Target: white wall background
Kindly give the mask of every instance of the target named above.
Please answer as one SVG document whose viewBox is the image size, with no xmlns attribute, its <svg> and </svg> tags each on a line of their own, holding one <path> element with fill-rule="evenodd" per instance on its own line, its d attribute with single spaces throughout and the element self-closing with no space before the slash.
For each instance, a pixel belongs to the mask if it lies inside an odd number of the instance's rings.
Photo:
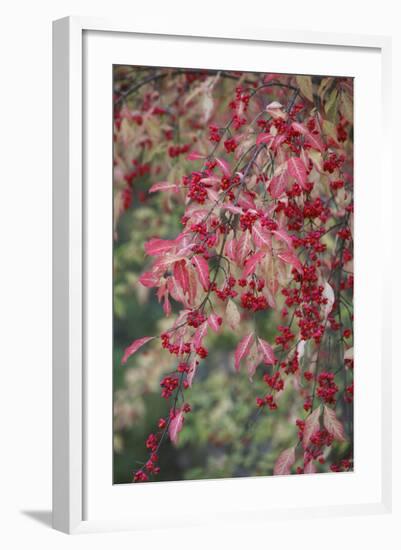
<svg viewBox="0 0 401 550">
<path fill-rule="evenodd" d="M 393 139 L 396 146 L 394 168 L 400 155 L 399 148 L 401 69 L 401 18 L 397 11 L 398 1 L 384 0 L 378 2 L 339 0 L 288 0 L 284 2 L 223 0 L 178 1 L 90 0 L 15 0 L 2 6 L 0 107 L 1 141 L 0 216 L 1 232 L 0 300 L 1 322 L 0 356 L 1 360 L 0 413 L 1 429 L 0 468 L 0 544 L 5 549 L 24 548 L 33 545 L 39 548 L 85 548 L 90 545 L 101 549 L 116 545 L 139 549 L 188 549 L 228 547 L 233 548 L 300 548 L 321 547 L 326 549 L 377 548 L 395 549 L 400 543 L 400 474 L 400 399 L 395 392 L 394 417 L 395 510 L 393 516 L 346 518 L 339 520 L 312 520 L 307 522 L 267 523 L 259 528 L 235 526 L 230 531 L 206 530 L 192 532 L 171 530 L 163 532 L 90 535 L 71 537 L 52 531 L 46 524 L 50 522 L 51 493 L 51 136 L 51 20 L 68 15 L 89 15 L 155 22 L 164 21 L 167 33 L 169 20 L 205 22 L 219 23 L 226 28 L 243 26 L 393 35 Z M 394 314 L 394 387 L 401 388 L 396 345 L 400 325 Z M 396 181 L 394 200 L 389 205 L 398 220 L 399 185 Z M 400 243 L 394 238 L 394 261 L 399 260 Z M 394 288 L 394 310 L 400 310 L 400 300 Z M 398 285 L 399 272 L 394 264 L 394 280 Z"/>
</svg>

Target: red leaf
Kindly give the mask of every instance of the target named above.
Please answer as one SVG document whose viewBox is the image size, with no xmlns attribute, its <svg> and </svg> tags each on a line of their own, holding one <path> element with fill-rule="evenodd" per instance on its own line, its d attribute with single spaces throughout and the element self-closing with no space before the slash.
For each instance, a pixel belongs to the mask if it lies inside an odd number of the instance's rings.
<svg viewBox="0 0 401 550">
<path fill-rule="evenodd" d="M 342 423 L 337 419 L 335 410 L 331 409 L 326 405 L 324 405 L 324 409 L 323 422 L 324 426 L 327 430 L 336 440 L 341 441 L 345 441 L 346 439 L 344 433 L 344 429 Z"/>
<path fill-rule="evenodd" d="M 304 189 L 306 188 L 307 174 L 305 166 L 301 159 L 297 157 L 291 157 L 287 162 L 288 170 L 289 174 L 296 179 L 297 183 Z"/>
<path fill-rule="evenodd" d="M 297 256 L 294 253 L 290 251 L 286 251 L 279 253 L 278 256 L 284 262 L 289 264 L 295 268 L 298 272 L 302 274 L 303 272 L 303 268 L 301 263 Z"/>
<path fill-rule="evenodd" d="M 183 426 L 184 418 L 184 414 L 182 410 L 181 410 L 170 420 L 169 431 L 169 436 L 172 442 L 175 446 L 178 442 L 178 436 Z"/>
<path fill-rule="evenodd" d="M 188 372 L 187 377 L 187 381 L 189 385 L 190 388 L 192 385 L 193 380 L 196 373 L 199 362 L 196 358 L 196 356 L 194 356 L 190 363 Z"/>
<path fill-rule="evenodd" d="M 228 258 L 233 261 L 236 261 L 236 250 L 237 244 L 234 238 L 227 241 L 225 247 L 225 253 Z"/>
<path fill-rule="evenodd" d="M 245 262 L 244 261 L 250 250 L 250 235 L 248 231 L 247 231 L 242 234 L 242 235 L 237 242 L 236 255 L 238 264 L 241 265 Z"/>
<path fill-rule="evenodd" d="M 272 233 L 279 239 L 287 244 L 289 248 L 293 248 L 292 237 L 288 234 L 286 230 L 282 228 L 281 228 L 277 230 L 273 230 Z"/>
<path fill-rule="evenodd" d="M 167 281 L 168 290 L 171 295 L 173 299 L 179 302 L 184 303 L 185 301 L 182 289 L 175 277 L 169 277 Z"/>
<path fill-rule="evenodd" d="M 155 338 L 154 336 L 150 337 L 145 337 L 138 339 L 134 340 L 125 350 L 122 360 L 122 364 L 126 363 L 128 358 L 132 355 L 141 347 L 149 341 Z"/>
<path fill-rule="evenodd" d="M 277 199 L 283 194 L 287 187 L 288 179 L 288 174 L 287 170 L 283 170 L 279 175 L 273 177 L 269 185 L 269 190 L 271 197 Z"/>
<path fill-rule="evenodd" d="M 231 173 L 229 165 L 225 160 L 217 158 L 215 158 L 215 160 L 219 166 L 225 177 L 230 177 Z"/>
<path fill-rule="evenodd" d="M 182 289 L 185 294 L 189 289 L 189 275 L 186 266 L 185 259 L 175 263 L 173 269 L 173 275 L 179 285 Z"/>
<path fill-rule="evenodd" d="M 240 208 L 251 210 L 256 210 L 256 207 L 253 196 L 249 193 L 241 192 L 238 198 L 238 204 L 242 207 Z"/>
<path fill-rule="evenodd" d="M 234 357 L 235 359 L 235 368 L 238 372 L 239 371 L 240 365 L 240 361 L 246 356 L 249 351 L 252 344 L 252 341 L 254 337 L 253 333 L 250 333 L 250 334 L 244 337 L 239 343 L 235 351 Z"/>
<path fill-rule="evenodd" d="M 260 133 L 257 137 L 256 141 L 256 145 L 259 145 L 265 143 L 269 144 L 273 141 L 275 136 L 269 133 Z"/>
<path fill-rule="evenodd" d="M 168 297 L 168 293 L 167 292 L 164 296 L 163 308 L 164 314 L 165 312 L 166 317 L 169 317 L 171 313 L 171 309 L 172 310 L 170 301 Z"/>
<path fill-rule="evenodd" d="M 204 159 L 205 157 L 205 156 L 200 154 L 200 153 L 193 151 L 188 154 L 186 158 L 190 161 L 195 160 Z"/>
<path fill-rule="evenodd" d="M 307 135 L 309 132 L 309 131 L 306 126 L 305 126 L 302 124 L 297 122 L 293 122 L 291 125 L 292 128 L 298 132 L 303 135 Z"/>
<path fill-rule="evenodd" d="M 194 335 L 193 340 L 193 344 L 195 348 L 201 347 L 203 339 L 205 336 L 208 330 L 208 324 L 209 323 L 205 322 L 203 324 L 198 327 Z"/>
<path fill-rule="evenodd" d="M 306 143 L 311 147 L 321 152 L 325 152 L 325 146 L 320 137 L 314 134 L 310 133 L 309 132 L 306 136 Z"/>
<path fill-rule="evenodd" d="M 209 288 L 210 283 L 209 278 L 209 269 L 208 262 L 202 257 L 204 256 L 196 255 L 192 257 L 192 262 L 197 271 L 200 283 L 206 292 Z"/>
<path fill-rule="evenodd" d="M 265 257 L 266 256 L 266 252 L 262 251 L 257 253 L 256 253 L 251 256 L 246 260 L 243 272 L 242 273 L 242 277 L 246 279 L 249 275 L 253 274 L 256 268 L 257 264 L 261 262 Z"/>
<path fill-rule="evenodd" d="M 167 181 L 164 181 L 153 184 L 149 189 L 149 193 L 153 193 L 159 191 L 164 191 L 173 190 L 174 192 L 178 192 L 178 188 L 177 184 L 173 183 L 173 184 Z"/>
<path fill-rule="evenodd" d="M 295 447 L 290 447 L 292 448 L 287 449 L 281 453 L 276 461 L 274 466 L 273 475 L 289 475 L 291 472 L 291 468 L 295 462 Z"/>
<path fill-rule="evenodd" d="M 259 220 L 254 223 L 252 227 L 252 235 L 255 245 L 258 247 L 271 248 L 271 242 L 270 235 L 266 229 L 262 227 Z"/>
<path fill-rule="evenodd" d="M 211 329 L 217 333 L 221 326 L 221 317 L 214 313 L 213 313 L 208 317 L 207 321 Z"/>
<path fill-rule="evenodd" d="M 269 343 L 264 340 L 258 337 L 259 347 L 262 352 L 264 359 L 264 363 L 268 365 L 272 365 L 276 362 L 276 358 L 273 349 Z"/>
<path fill-rule="evenodd" d="M 170 251 L 176 245 L 176 241 L 153 238 L 144 244 L 145 251 L 148 255 L 155 256 L 161 255 L 165 253 Z"/>
<path fill-rule="evenodd" d="M 151 272 L 144 272 L 139 278 L 139 282 L 144 286 L 150 288 L 157 286 L 159 279 L 156 275 Z"/>
<path fill-rule="evenodd" d="M 319 407 L 312 412 L 308 417 L 305 422 L 305 426 L 303 432 L 303 447 L 306 448 L 309 442 L 311 437 L 315 431 L 319 429 L 320 424 L 319 423 L 319 419 L 321 411 L 320 404 Z"/>
</svg>

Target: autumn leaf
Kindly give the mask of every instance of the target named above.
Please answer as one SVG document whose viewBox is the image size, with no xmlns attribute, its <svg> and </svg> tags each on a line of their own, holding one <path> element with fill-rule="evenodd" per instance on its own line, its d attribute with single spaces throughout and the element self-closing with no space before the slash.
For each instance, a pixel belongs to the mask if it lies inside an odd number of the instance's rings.
<svg viewBox="0 0 401 550">
<path fill-rule="evenodd" d="M 208 323 L 204 321 L 196 330 L 194 336 L 193 341 L 195 348 L 201 347 L 203 339 L 206 335 L 208 330 Z"/>
<path fill-rule="evenodd" d="M 125 350 L 122 360 L 122 364 L 125 364 L 130 356 L 131 356 L 140 348 L 149 341 L 155 338 L 154 336 L 150 337 L 145 337 L 138 339 L 134 340 Z"/>
<path fill-rule="evenodd" d="M 320 423 L 319 425 L 319 420 L 321 412 L 321 406 L 320 406 L 312 412 L 306 419 L 304 428 L 303 433 L 303 441 L 302 439 L 303 446 L 305 449 L 308 445 L 311 437 L 315 431 L 319 429 Z"/>
<path fill-rule="evenodd" d="M 170 420 L 169 429 L 169 435 L 170 439 L 174 445 L 177 445 L 178 441 L 179 432 L 180 432 L 183 426 L 184 418 L 184 414 L 182 410 L 181 410 Z"/>
<path fill-rule="evenodd" d="M 274 176 L 270 182 L 269 187 L 269 191 L 272 197 L 276 199 L 281 197 L 287 187 L 288 179 L 288 173 L 286 168 L 279 174 Z"/>
<path fill-rule="evenodd" d="M 302 189 L 306 189 L 307 178 L 307 174 L 305 166 L 301 159 L 298 157 L 291 157 L 287 162 L 288 171 L 291 176 L 295 179 Z"/>
<path fill-rule="evenodd" d="M 196 255 L 192 257 L 192 262 L 198 274 L 199 280 L 204 290 L 207 291 L 209 288 L 210 281 L 209 280 L 209 269 L 208 262 L 200 255 Z"/>
<path fill-rule="evenodd" d="M 207 320 L 208 323 L 210 327 L 213 331 L 218 332 L 221 326 L 221 323 L 222 319 L 217 314 L 213 313 L 211 314 L 210 314 Z"/>
<path fill-rule="evenodd" d="M 272 347 L 269 343 L 264 340 L 260 338 L 258 338 L 259 347 L 263 355 L 265 364 L 270 365 L 274 364 L 276 362 L 276 358 Z"/>
<path fill-rule="evenodd" d="M 254 242 L 257 247 L 264 248 L 271 248 L 271 239 L 269 234 L 267 230 L 263 227 L 258 219 L 252 226 L 252 235 Z"/>
<path fill-rule="evenodd" d="M 176 245 L 176 241 L 153 238 L 144 244 L 146 254 L 153 256 L 161 255 L 172 250 L 172 248 Z"/>
<path fill-rule="evenodd" d="M 257 265 L 265 258 L 266 254 L 263 250 L 260 252 L 256 253 L 249 257 L 245 262 L 244 271 L 243 269 L 242 277 L 245 278 L 254 273 L 255 270 Z"/>
<path fill-rule="evenodd" d="M 230 177 L 231 173 L 230 167 L 228 163 L 223 159 L 217 158 L 215 158 L 215 160 L 222 172 L 224 176 L 229 177 Z"/>
<path fill-rule="evenodd" d="M 337 418 L 335 410 L 332 409 L 325 405 L 324 406 L 323 423 L 328 432 L 337 440 L 342 442 L 346 440 L 344 433 L 344 429 L 342 424 Z"/>
<path fill-rule="evenodd" d="M 235 371 L 239 371 L 240 367 L 240 363 L 241 361 L 246 355 L 249 351 L 254 337 L 253 333 L 250 333 L 250 334 L 244 337 L 239 343 L 235 351 L 234 358 L 235 356 Z"/>
<path fill-rule="evenodd" d="M 153 184 L 149 189 L 149 193 L 153 193 L 159 191 L 171 191 L 178 192 L 178 187 L 175 183 L 171 183 L 167 181 L 163 181 Z"/>
<path fill-rule="evenodd" d="M 287 263 L 296 269 L 299 273 L 303 274 L 303 268 L 301 263 L 297 256 L 292 252 L 287 250 L 278 254 L 278 258 L 279 258 L 286 263 Z"/>
<path fill-rule="evenodd" d="M 289 475 L 291 472 L 291 468 L 295 462 L 295 447 L 291 447 L 281 453 L 276 461 L 274 466 L 273 475 Z"/>
<path fill-rule="evenodd" d="M 240 319 L 241 317 L 238 309 L 236 305 L 233 300 L 228 300 L 225 313 L 225 318 L 228 325 L 231 329 L 236 330 L 238 327 L 240 323 Z"/>
</svg>

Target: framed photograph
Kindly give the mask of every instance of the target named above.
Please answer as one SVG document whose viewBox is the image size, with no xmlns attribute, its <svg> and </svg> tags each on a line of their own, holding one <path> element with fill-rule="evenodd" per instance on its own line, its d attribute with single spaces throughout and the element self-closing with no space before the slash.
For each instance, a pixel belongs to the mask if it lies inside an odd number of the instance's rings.
<svg viewBox="0 0 401 550">
<path fill-rule="evenodd" d="M 391 509 L 390 358 L 388 336 L 390 260 L 385 202 L 391 197 L 390 166 L 386 156 L 389 124 L 390 46 L 389 38 L 257 30 L 221 32 L 182 28 L 154 29 L 83 18 L 67 18 L 55 22 L 53 40 L 54 153 L 53 182 L 53 311 L 54 527 L 68 533 L 118 529 L 140 529 L 157 527 L 198 525 L 219 521 L 260 521 L 265 517 L 287 518 L 386 512 Z M 185 502 L 178 515 L 172 502 Z"/>
</svg>

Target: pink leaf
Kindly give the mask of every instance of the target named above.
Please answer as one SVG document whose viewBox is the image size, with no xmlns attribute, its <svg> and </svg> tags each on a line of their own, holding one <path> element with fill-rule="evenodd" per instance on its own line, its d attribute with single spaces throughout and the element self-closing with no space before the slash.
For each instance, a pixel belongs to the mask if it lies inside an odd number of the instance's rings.
<svg viewBox="0 0 401 550">
<path fill-rule="evenodd" d="M 245 259 L 248 254 L 250 250 L 250 235 L 248 231 L 245 231 L 242 235 L 237 242 L 236 255 L 238 264 L 241 265 L 244 263 Z"/>
<path fill-rule="evenodd" d="M 308 186 L 306 186 L 307 178 L 307 174 L 305 166 L 301 159 L 298 157 L 291 157 L 287 162 L 288 170 L 289 174 L 294 177 L 298 184 L 304 189 Z"/>
<path fill-rule="evenodd" d="M 320 424 L 319 423 L 319 419 L 321 411 L 320 404 L 319 407 L 312 412 L 308 417 L 305 422 L 305 426 L 303 432 L 303 438 L 302 442 L 305 449 L 309 442 L 311 437 L 315 431 L 319 429 Z"/>
<path fill-rule="evenodd" d="M 170 251 L 176 245 L 175 241 L 153 238 L 144 244 L 145 252 L 149 255 L 153 256 L 157 256 L 165 253 Z"/>
<path fill-rule="evenodd" d="M 230 212 L 234 214 L 242 214 L 243 212 L 241 208 L 237 206 L 235 206 L 229 203 L 222 205 L 222 209 L 228 210 Z"/>
<path fill-rule="evenodd" d="M 272 365 L 276 362 L 276 358 L 273 349 L 269 343 L 264 340 L 258 337 L 259 347 L 262 352 L 264 359 L 264 363 L 268 365 Z"/>
<path fill-rule="evenodd" d="M 291 472 L 291 468 L 295 462 L 295 447 L 290 447 L 292 448 L 287 449 L 281 453 L 276 461 L 274 466 L 273 475 L 289 475 Z"/>
<path fill-rule="evenodd" d="M 238 204 L 243 208 L 250 210 L 256 210 L 256 206 L 253 197 L 250 193 L 240 193 L 239 197 L 238 198 Z"/>
<path fill-rule="evenodd" d="M 257 264 L 261 262 L 265 257 L 266 256 L 266 252 L 262 251 L 257 253 L 256 253 L 251 256 L 246 260 L 243 272 L 242 273 L 242 277 L 246 279 L 249 275 L 253 274 L 256 268 Z"/>
<path fill-rule="evenodd" d="M 260 133 L 257 137 L 256 141 L 256 145 L 259 145 L 265 143 L 269 144 L 273 141 L 275 136 L 269 133 Z"/>
<path fill-rule="evenodd" d="M 210 283 L 209 278 L 209 269 L 208 262 L 202 257 L 204 256 L 196 255 L 192 257 L 192 262 L 196 269 L 198 274 L 199 280 L 204 290 L 207 291 L 209 288 Z"/>
<path fill-rule="evenodd" d="M 200 154 L 200 153 L 193 151 L 188 154 L 186 158 L 190 161 L 202 159 L 206 158 L 205 157 L 205 156 Z"/>
<path fill-rule="evenodd" d="M 173 275 L 179 285 L 182 289 L 185 294 L 189 289 L 189 275 L 186 266 L 185 259 L 175 263 L 173 269 Z"/>
<path fill-rule="evenodd" d="M 171 295 L 173 299 L 179 302 L 184 303 L 185 301 L 182 289 L 180 285 L 178 283 L 175 277 L 169 277 L 167 281 L 168 290 Z"/>
<path fill-rule="evenodd" d="M 283 194 L 287 187 L 288 179 L 288 174 L 287 170 L 283 170 L 279 175 L 273 177 L 269 185 L 269 190 L 271 197 L 277 199 Z"/>
<path fill-rule="evenodd" d="M 297 122 L 293 122 L 291 125 L 292 128 L 302 135 L 306 135 L 310 132 L 309 131 L 306 126 L 305 126 L 302 124 Z"/>
<path fill-rule="evenodd" d="M 184 418 L 184 414 L 182 410 L 181 410 L 170 420 L 169 429 L 169 436 L 172 442 L 175 446 L 178 442 L 178 436 L 183 426 Z"/>
<path fill-rule="evenodd" d="M 205 322 L 203 324 L 198 327 L 194 335 L 193 340 L 193 344 L 195 348 L 201 347 L 203 339 L 205 336 L 208 330 L 208 324 L 209 323 Z"/>
<path fill-rule="evenodd" d="M 236 261 L 236 248 L 237 244 L 234 238 L 227 241 L 225 247 L 225 253 L 228 258 L 233 261 Z"/>
<path fill-rule="evenodd" d="M 196 373 L 199 362 L 196 358 L 196 356 L 194 356 L 190 363 L 188 372 L 187 377 L 187 381 L 190 388 L 192 385 L 192 383 Z"/>
<path fill-rule="evenodd" d="M 273 230 L 272 233 L 279 239 L 287 244 L 289 248 L 293 248 L 292 238 L 284 228 L 281 228 L 277 230 Z"/>
<path fill-rule="evenodd" d="M 304 474 L 311 474 L 316 473 L 317 470 L 313 460 L 309 460 L 305 466 L 304 467 Z"/>
<path fill-rule="evenodd" d="M 219 195 L 215 190 L 211 189 L 207 189 L 207 193 L 209 198 L 212 202 L 217 203 L 219 202 Z"/>
<path fill-rule="evenodd" d="M 138 339 L 134 340 L 125 350 L 122 360 L 122 364 L 126 363 L 128 358 L 132 355 L 141 347 L 149 341 L 155 338 L 154 336 L 150 337 L 145 337 Z"/>
<path fill-rule="evenodd" d="M 320 137 L 315 135 L 316 134 L 308 133 L 306 136 L 306 143 L 311 147 L 321 152 L 325 152 L 325 146 Z"/>
<path fill-rule="evenodd" d="M 235 359 L 235 368 L 238 372 L 239 371 L 240 365 L 240 361 L 246 356 L 249 351 L 252 344 L 252 341 L 254 337 L 253 333 L 250 333 L 250 334 L 244 337 L 239 343 L 235 351 L 234 357 Z"/>
<path fill-rule="evenodd" d="M 167 292 L 164 296 L 163 308 L 164 314 L 168 317 L 170 316 L 172 308 L 171 309 L 171 304 L 168 295 L 168 293 Z"/>
<path fill-rule="evenodd" d="M 164 181 L 153 184 L 149 189 L 149 193 L 153 193 L 159 191 L 164 191 L 173 190 L 174 192 L 178 192 L 178 188 L 177 184 L 173 183 L 173 184 L 167 181 Z"/>
<path fill-rule="evenodd" d="M 226 177 L 230 177 L 231 173 L 229 165 L 225 160 L 217 158 L 215 158 L 216 163 L 218 164 L 222 172 Z"/>
<path fill-rule="evenodd" d="M 264 248 L 271 248 L 271 242 L 270 235 L 267 230 L 263 228 L 259 220 L 257 220 L 252 227 L 252 235 L 254 242 L 257 247 Z"/>
<path fill-rule="evenodd" d="M 151 288 L 157 286 L 159 279 L 156 275 L 151 272 L 144 272 L 139 278 L 139 282 L 144 286 L 148 288 Z"/>
<path fill-rule="evenodd" d="M 328 432 L 338 441 L 345 441 L 346 439 L 344 433 L 344 429 L 342 423 L 337 419 L 335 410 L 331 409 L 326 405 L 324 405 L 323 423 Z"/>
<path fill-rule="evenodd" d="M 278 257 L 283 261 L 294 267 L 298 272 L 302 274 L 303 272 L 303 268 L 301 263 L 297 256 L 292 252 L 287 250 L 278 254 Z"/>
<path fill-rule="evenodd" d="M 207 321 L 210 327 L 213 331 L 218 332 L 220 328 L 222 323 L 220 322 L 222 321 L 221 317 L 214 313 L 213 313 L 208 317 Z"/>
</svg>

